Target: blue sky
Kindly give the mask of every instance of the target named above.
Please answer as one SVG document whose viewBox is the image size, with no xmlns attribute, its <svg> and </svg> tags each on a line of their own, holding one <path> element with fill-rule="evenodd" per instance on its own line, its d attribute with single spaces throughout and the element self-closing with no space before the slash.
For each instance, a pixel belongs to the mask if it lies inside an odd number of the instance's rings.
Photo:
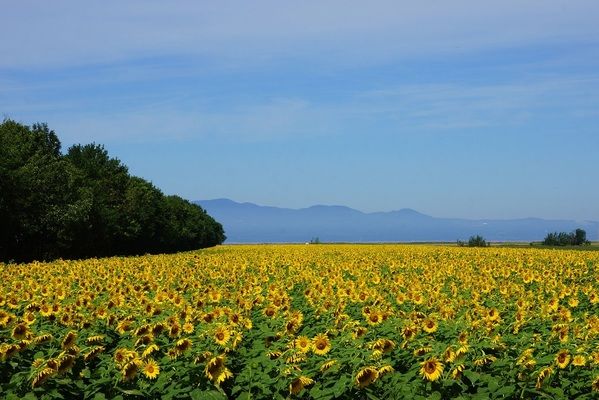
<svg viewBox="0 0 599 400">
<path fill-rule="evenodd" d="M 100 142 L 134 174 L 150 180 L 167 194 L 179 194 L 191 200 L 226 197 L 239 201 L 296 208 L 319 204 L 342 204 L 365 211 L 383 211 L 409 207 L 434 216 L 481 218 L 537 217 L 599 220 L 599 23 L 599 1 L 507 1 L 498 2 L 425 0 L 418 2 L 385 1 L 221 2 L 181 1 L 174 6 L 159 1 L 49 2 L 22 1 L 4 5 L 0 20 L 0 114 L 25 123 L 46 122 L 59 134 L 65 148 L 74 143 Z"/>
</svg>

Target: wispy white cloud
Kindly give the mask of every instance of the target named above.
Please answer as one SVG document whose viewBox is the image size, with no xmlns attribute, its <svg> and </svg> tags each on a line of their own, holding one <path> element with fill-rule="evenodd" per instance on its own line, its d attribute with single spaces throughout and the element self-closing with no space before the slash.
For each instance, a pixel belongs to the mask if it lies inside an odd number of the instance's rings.
<svg viewBox="0 0 599 400">
<path fill-rule="evenodd" d="M 285 2 L 271 0 L 246 2 L 240 1 L 203 2 L 193 1 L 180 1 L 174 4 L 157 1 L 126 1 L 83 2 L 72 0 L 41 2 L 24 0 L 4 5 L 0 19 L 0 45 L 3 50 L 0 67 L 11 68 L 39 68 L 96 63 L 107 63 L 149 56 L 188 55 L 217 59 L 222 63 L 263 63 L 278 57 L 312 58 L 341 63 L 351 59 L 355 62 L 375 62 L 382 59 L 407 57 L 417 54 L 459 53 L 506 46 L 573 41 L 596 41 L 599 33 L 596 17 L 599 13 L 599 3 L 592 0 L 549 1 L 544 0 L 488 2 L 461 0 L 446 2 L 427 0 L 417 2 L 381 0 L 368 2 L 346 0 Z"/>
<path fill-rule="evenodd" d="M 329 103 L 300 97 L 272 97 L 261 101 L 253 100 L 219 108 L 205 107 L 200 104 L 181 104 L 180 98 L 149 100 L 131 105 L 122 110 L 115 109 L 98 112 L 82 112 L 64 117 L 59 113 L 48 112 L 47 122 L 64 136 L 65 143 L 95 141 L 104 142 L 185 141 L 200 138 L 208 138 L 221 141 L 277 141 L 293 137 L 327 135 L 375 135 L 393 132 L 399 134 L 442 133 L 471 128 L 498 128 L 511 129 L 545 118 L 557 107 L 564 118 L 587 118 L 597 112 L 593 105 L 599 103 L 599 77 L 589 76 L 574 79 L 553 77 L 531 82 L 514 82 L 502 84 L 406 84 L 388 88 L 357 92 L 346 98 Z M 37 104 L 29 104 L 30 109 L 42 111 L 53 104 Z M 580 101 L 581 93 L 591 93 L 592 98 L 586 97 Z"/>
</svg>

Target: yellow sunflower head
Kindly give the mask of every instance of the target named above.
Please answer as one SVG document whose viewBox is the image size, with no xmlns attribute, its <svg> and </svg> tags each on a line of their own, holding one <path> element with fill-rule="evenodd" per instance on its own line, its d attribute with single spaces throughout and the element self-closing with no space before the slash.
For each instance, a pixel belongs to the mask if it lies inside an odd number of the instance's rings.
<svg viewBox="0 0 599 400">
<path fill-rule="evenodd" d="M 303 353 L 305 353 L 309 352 L 312 348 L 312 343 L 308 337 L 304 336 L 299 336 L 294 340 L 294 344 L 296 349 Z"/>
<path fill-rule="evenodd" d="M 314 383 L 314 380 L 308 377 L 304 376 L 300 376 L 296 378 L 290 383 L 289 388 L 290 393 L 295 395 L 300 393 L 305 387 L 310 385 Z"/>
<path fill-rule="evenodd" d="M 437 322 L 433 319 L 429 317 L 424 320 L 422 324 L 422 328 L 425 332 L 429 333 L 433 333 L 437 331 L 438 327 L 438 326 Z"/>
<path fill-rule="evenodd" d="M 559 368 L 562 369 L 566 368 L 569 363 L 570 363 L 571 357 L 568 351 L 566 350 L 561 350 L 556 354 L 555 361 L 556 363 Z"/>
<path fill-rule="evenodd" d="M 160 368 L 158 364 L 152 359 L 147 359 L 143 364 L 142 372 L 144 376 L 145 376 L 149 379 L 154 379 L 158 376 L 160 372 Z"/>
<path fill-rule="evenodd" d="M 329 352 L 331 348 L 331 344 L 326 334 L 318 334 L 313 340 L 313 352 L 318 355 L 323 355 Z"/>
<path fill-rule="evenodd" d="M 229 369 L 225 367 L 225 356 L 218 356 L 211 359 L 206 363 L 205 372 L 206 377 L 214 383 L 218 385 L 228 378 L 232 377 L 232 373 Z"/>
<path fill-rule="evenodd" d="M 574 356 L 572 360 L 572 365 L 577 366 L 585 366 L 587 361 L 585 356 L 581 354 L 578 354 Z"/>
<path fill-rule="evenodd" d="M 215 343 L 221 346 L 225 346 L 229 341 L 231 336 L 231 333 L 227 327 L 223 325 L 220 325 L 216 327 L 216 328 L 213 336 Z"/>
<path fill-rule="evenodd" d="M 376 381 L 379 376 L 379 371 L 375 367 L 367 366 L 358 371 L 355 378 L 355 383 L 359 388 L 363 388 L 371 384 Z"/>
<path fill-rule="evenodd" d="M 425 380 L 434 381 L 438 380 L 443 372 L 444 366 L 442 362 L 437 359 L 433 357 L 426 360 L 421 363 L 420 373 Z"/>
</svg>

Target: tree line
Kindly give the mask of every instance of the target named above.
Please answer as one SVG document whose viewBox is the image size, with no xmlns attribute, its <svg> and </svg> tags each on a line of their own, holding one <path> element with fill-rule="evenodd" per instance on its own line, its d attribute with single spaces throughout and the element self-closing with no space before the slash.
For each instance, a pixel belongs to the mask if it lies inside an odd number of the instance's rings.
<svg viewBox="0 0 599 400">
<path fill-rule="evenodd" d="M 547 234 L 543 242 L 544 245 L 555 246 L 574 246 L 585 245 L 590 243 L 587 239 L 585 230 L 579 228 L 572 232 L 555 232 Z"/>
<path fill-rule="evenodd" d="M 138 254 L 182 251 L 217 245 L 225 241 L 224 228 L 199 206 L 177 196 L 167 196 L 146 180 L 130 175 L 127 167 L 117 159 L 110 157 L 104 147 L 98 144 L 74 145 L 63 154 L 58 136 L 44 124 L 25 125 L 6 118 L 0 125 L 0 261 L 22 261 Z"/>
</svg>

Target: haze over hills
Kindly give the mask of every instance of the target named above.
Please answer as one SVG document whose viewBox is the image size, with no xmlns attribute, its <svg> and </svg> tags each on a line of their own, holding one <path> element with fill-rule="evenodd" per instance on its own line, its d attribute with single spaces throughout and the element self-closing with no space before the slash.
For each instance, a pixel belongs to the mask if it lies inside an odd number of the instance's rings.
<svg viewBox="0 0 599 400">
<path fill-rule="evenodd" d="M 344 206 L 335 206 L 318 205 L 300 209 L 293 209 L 258 205 L 251 203 L 240 203 L 227 199 L 215 199 L 194 201 L 224 226 L 228 243 L 297 242 L 306 242 L 316 237 L 325 242 L 406 242 L 467 240 L 471 235 L 481 234 L 485 239 L 492 241 L 538 241 L 543 239 L 547 233 L 557 231 L 572 231 L 577 228 L 586 229 L 588 240 L 599 240 L 599 221 L 550 220 L 535 218 L 513 219 L 506 220 L 484 219 L 478 220 L 434 217 L 406 208 L 395 211 L 366 213 Z"/>
</svg>

